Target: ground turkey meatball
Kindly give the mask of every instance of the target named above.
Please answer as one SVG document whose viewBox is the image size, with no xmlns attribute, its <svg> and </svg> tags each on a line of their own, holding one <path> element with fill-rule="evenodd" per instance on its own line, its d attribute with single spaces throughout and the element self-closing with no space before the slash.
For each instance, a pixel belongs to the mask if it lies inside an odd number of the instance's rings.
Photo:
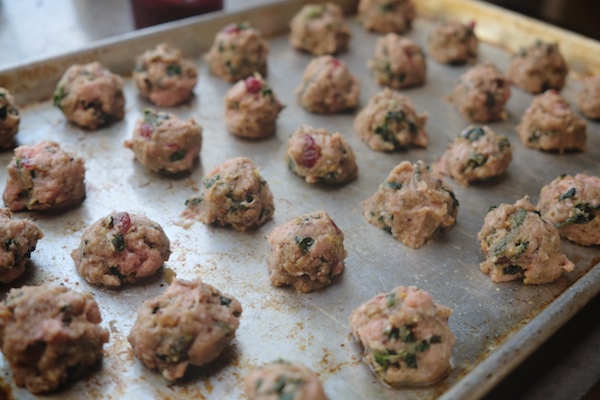
<svg viewBox="0 0 600 400">
<path fill-rule="evenodd" d="M 473 62 L 477 59 L 478 51 L 478 39 L 474 32 L 475 23 L 463 24 L 459 22 L 452 21 L 438 23 L 427 39 L 427 47 L 429 55 L 441 64 L 460 65 Z"/>
<path fill-rule="evenodd" d="M 64 114 L 69 121 L 83 128 L 94 130 L 124 118 L 124 109 L 123 82 L 122 78 L 112 73 L 97 61 L 86 65 L 74 65 L 68 68 L 59 82 L 54 93 L 53 102 Z"/>
<path fill-rule="evenodd" d="M 24 272 L 31 253 L 35 250 L 36 246 L 38 240 L 45 236 L 35 223 L 27 220 L 13 220 L 9 209 L 0 209 L 0 243 L 4 244 L 0 249 L 0 283 L 9 283 L 20 277 Z"/>
<path fill-rule="evenodd" d="M 466 119 L 475 122 L 483 123 L 504 120 L 507 115 L 504 107 L 510 96 L 510 86 L 507 80 L 499 70 L 492 63 L 484 63 L 471 68 L 458 80 L 450 97 L 452 102 L 461 115 Z"/>
<path fill-rule="evenodd" d="M 125 142 L 125 147 L 132 149 L 138 161 L 152 171 L 169 174 L 188 172 L 193 169 L 199 156 L 202 144 L 202 127 L 192 119 L 186 121 L 179 119 L 176 115 L 147 109 L 143 111 L 143 115 L 136 123 L 132 139 Z"/>
<path fill-rule="evenodd" d="M 6 149 L 12 147 L 14 137 L 17 133 L 19 128 L 20 118 L 19 112 L 15 104 L 14 98 L 9 91 L 4 88 L 0 87 L 0 149 Z"/>
<path fill-rule="evenodd" d="M 435 303 L 430 294 L 414 287 L 399 286 L 388 293 L 379 294 L 353 311 L 350 317 L 350 324 L 353 333 L 363 346 L 365 351 L 365 360 L 382 380 L 389 384 L 421 386 L 433 384 L 445 377 L 450 369 L 450 358 L 454 343 L 454 337 L 448 325 L 448 320 L 453 310 Z"/>
<path fill-rule="evenodd" d="M 211 285 L 203 283 L 200 279 L 189 281 L 176 279 L 162 295 L 144 302 L 128 337 L 136 356 L 148 367 L 158 369 L 166 379 L 173 381 L 184 376 L 188 365 L 204 365 L 216 359 L 233 338 L 238 327 L 242 309 L 241 303 L 230 296 L 222 293 Z"/>
<path fill-rule="evenodd" d="M 61 149 L 58 143 L 50 141 L 43 141 L 33 146 L 20 146 L 15 149 L 15 154 L 8 167 L 8 178 L 3 195 L 3 199 L 7 207 L 13 211 L 59 209 L 67 208 L 81 203 L 85 197 L 85 186 L 84 181 L 85 169 L 83 160 Z"/>
<path fill-rule="evenodd" d="M 368 62 L 368 66 L 373 73 L 379 85 L 389 87 L 393 89 L 400 89 L 424 85 L 426 73 L 426 66 L 425 59 L 421 50 L 412 40 L 400 36 L 394 33 L 389 33 L 378 39 L 375 46 L 375 51 L 372 58 Z"/>
<path fill-rule="evenodd" d="M 387 33 L 391 32 L 402 33 L 412 28 L 412 22 L 416 15 L 415 7 L 412 0 L 360 0 L 358 7 L 359 18 L 364 28 L 368 30 L 383 33 Z"/>
<path fill-rule="evenodd" d="M 268 239 L 271 249 L 267 262 L 267 267 L 269 271 L 269 278 L 274 286 L 292 286 L 299 292 L 307 293 L 327 287 L 331 284 L 331 278 L 341 273 L 344 268 L 344 260 L 347 254 L 343 244 L 344 235 L 327 213 L 326 211 L 321 210 L 292 219 L 287 223 L 276 228 L 269 234 Z"/>
<path fill-rule="evenodd" d="M 570 109 L 569 104 L 559 93 L 553 90 L 549 90 L 540 95 L 536 96 L 522 118 L 517 128 L 522 143 L 527 147 L 547 151 L 557 151 L 562 152 L 568 150 L 583 151 L 586 143 L 586 122 L 580 118 Z"/>
<path fill-rule="evenodd" d="M 82 236 L 80 244 L 71 254 L 78 272 L 87 282 L 97 286 L 104 286 L 110 288 L 117 288 L 123 285 L 135 283 L 156 273 L 170 257 L 170 243 L 161 226 L 142 215 L 130 214 L 126 212 L 115 212 L 99 220 L 85 230 Z"/>
<path fill-rule="evenodd" d="M 533 45 L 528 48 L 522 48 L 519 52 L 512 60 L 506 72 L 513 84 L 528 92 L 536 94 L 541 93 L 549 89 L 561 90 L 564 85 L 565 80 L 568 73 L 568 66 L 559 51 L 557 43 L 547 43 L 537 40 Z"/>
<path fill-rule="evenodd" d="M 600 120 L 600 75 L 587 78 L 583 81 L 583 86 L 580 92 L 578 93 L 577 102 L 578 107 L 581 113 L 588 118 L 596 120 Z"/>
<path fill-rule="evenodd" d="M 12 289 L 0 306 L 0 346 L 5 359 L 8 363 L 17 386 L 24 387 L 32 393 L 45 393 L 55 390 L 67 382 L 78 379 L 100 362 L 103 356 L 103 344 L 109 341 L 109 332 L 99 325 L 102 320 L 98 306 L 91 293 L 80 293 L 61 286 L 40 286 L 27 286 L 17 289 Z"/>
<path fill-rule="evenodd" d="M 343 12 L 340 6 L 332 3 L 327 3 L 323 4 L 307 4 L 293 18 L 290 23 L 290 39 L 291 45 L 295 48 L 303 50 L 317 56 L 328 54 L 334 54 L 345 50 L 351 37 L 350 31 L 344 19 Z"/>
<path fill-rule="evenodd" d="M 205 59 L 212 73 L 228 82 L 232 83 L 250 76 L 257 72 L 263 76 L 267 75 L 267 59 L 269 48 L 268 44 L 259 31 L 251 27 L 246 23 L 226 25 L 216 36 L 213 45 L 205 57 Z"/>
<path fill-rule="evenodd" d="M 367 105 L 357 116 L 354 122 L 354 127 L 359 137 L 368 144 L 371 149 L 378 151 L 388 151 L 405 150 L 412 146 L 419 147 L 426 147 L 428 143 L 428 135 L 424 128 L 427 120 L 427 114 L 418 115 L 410 98 L 387 88 L 372 96 Z"/>
<path fill-rule="evenodd" d="M 360 93 L 360 85 L 357 79 L 349 70 L 345 63 L 331 56 L 322 56 L 312 60 L 307 67 L 303 75 L 303 79 L 301 83 L 296 89 L 299 104 L 308 111 L 319 114 L 331 114 L 355 108 L 358 104 Z"/>
<path fill-rule="evenodd" d="M 404 244 L 414 249 L 419 248 L 437 234 L 450 228 L 454 225 L 459 206 L 451 188 L 445 185 L 440 176 L 430 170 L 428 166 L 421 161 L 411 165 L 409 161 L 403 161 L 392 170 L 384 183 L 380 185 L 378 191 L 362 203 L 363 207 L 363 214 L 368 222 L 390 233 Z"/>
<path fill-rule="evenodd" d="M 541 284 L 551 282 L 559 278 L 563 269 L 569 272 L 573 271 L 574 266 L 561 251 L 561 243 L 559 233 L 551 223 L 544 220 L 529 202 L 529 198 L 525 196 L 514 204 L 502 204 L 498 207 L 492 207 L 485 218 L 484 224 L 478 235 L 482 251 L 487 258 L 480 265 L 481 271 L 489 275 L 493 282 L 504 282 L 519 279 L 523 279 L 524 284 Z"/>
<path fill-rule="evenodd" d="M 317 375 L 305 366 L 297 363 L 291 363 L 281 359 L 264 365 L 252 371 L 246 378 L 244 382 L 245 394 L 249 400 L 328 400 L 321 383 Z"/>
<path fill-rule="evenodd" d="M 600 178 L 583 174 L 578 174 L 574 176 L 564 175 L 559 177 L 541 189 L 540 198 L 537 207 L 541 213 L 543 218 L 554 224 L 561 236 L 581 245 L 600 245 Z"/>
<path fill-rule="evenodd" d="M 444 153 L 434 166 L 435 170 L 440 173 L 451 177 L 462 185 L 466 186 L 471 182 L 484 180 L 501 175 L 508 167 L 512 159 L 512 152 L 509 141 L 505 136 L 494 133 L 489 127 L 470 126 L 459 135 L 448 147 Z"/>
<path fill-rule="evenodd" d="M 159 107 L 172 107 L 189 101 L 193 96 L 193 90 L 197 81 L 197 71 L 193 61 L 183 59 L 180 49 L 170 48 L 167 44 L 163 43 L 137 57 L 133 77 L 134 82 L 141 96 Z"/>
<path fill-rule="evenodd" d="M 186 203 L 187 208 L 183 215 L 188 218 L 196 219 L 206 224 L 212 224 L 222 226 L 230 226 L 239 231 L 255 230 L 271 218 L 274 212 L 273 196 L 266 181 L 260 175 L 258 170 L 252 161 L 244 157 L 238 157 L 227 161 L 211 170 L 204 180 L 205 189 L 203 195 L 199 197 L 188 199 Z"/>
<path fill-rule="evenodd" d="M 238 82 L 226 93 L 225 100 L 225 122 L 228 130 L 236 136 L 252 139 L 260 139 L 268 137 L 274 134 L 276 129 L 276 123 L 279 113 L 283 110 L 284 106 L 280 103 L 276 95 L 259 74 L 255 73 L 254 75 Z"/>
<path fill-rule="evenodd" d="M 309 183 L 321 183 L 339 185 L 352 181 L 357 177 L 358 169 L 355 160 L 355 155 L 347 141 L 340 133 L 330 134 L 327 130 L 314 128 L 308 125 L 303 125 L 293 133 L 288 142 L 287 157 L 289 167 L 293 172 L 302 177 Z"/>
</svg>

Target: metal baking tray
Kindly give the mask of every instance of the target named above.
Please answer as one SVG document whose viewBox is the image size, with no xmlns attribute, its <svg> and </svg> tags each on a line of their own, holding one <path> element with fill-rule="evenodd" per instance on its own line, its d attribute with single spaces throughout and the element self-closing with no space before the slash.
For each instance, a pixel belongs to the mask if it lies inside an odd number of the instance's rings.
<svg viewBox="0 0 600 400">
<path fill-rule="evenodd" d="M 403 160 L 433 162 L 468 123 L 443 98 L 451 92 L 455 80 L 469 68 L 442 66 L 429 59 L 426 86 L 402 91 L 413 99 L 419 111 L 430 114 L 426 127 L 431 141 L 428 148 L 390 154 L 371 151 L 353 132 L 352 124 L 355 113 L 327 116 L 309 114 L 296 104 L 294 89 L 311 57 L 291 49 L 286 32 L 288 22 L 306 1 L 284 1 L 231 14 L 221 13 L 175 22 L 102 41 L 73 53 L 0 70 L 0 84 L 14 92 L 23 110 L 18 144 L 32 144 L 43 139 L 54 139 L 86 160 L 87 198 L 80 207 L 57 214 L 22 212 L 15 217 L 34 219 L 46 235 L 33 253 L 31 267 L 16 285 L 59 284 L 94 293 L 111 336 L 100 371 L 45 399 L 114 399 L 159 398 L 242 399 L 242 379 L 255 367 L 280 357 L 304 363 L 319 374 L 331 399 L 376 399 L 480 398 L 600 291 L 600 249 L 563 242 L 563 250 L 576 265 L 575 271 L 550 284 L 529 287 L 518 282 L 495 284 L 478 269 L 483 258 L 476 237 L 489 206 L 514 201 L 527 194 L 535 205 L 540 188 L 561 173 L 600 173 L 600 124 L 588 121 L 588 144 L 584 153 L 553 154 L 526 149 L 519 141 L 514 128 L 533 97 L 515 88 L 507 107 L 510 118 L 491 127 L 508 137 L 513 147 L 513 161 L 506 175 L 492 183 L 462 187 L 449 180 L 461 204 L 456 225 L 435 242 L 413 251 L 363 219 L 360 202 L 372 194 L 394 166 Z M 197 276 L 239 299 L 244 309 L 234 343 L 212 365 L 192 369 L 182 382 L 170 383 L 135 359 L 126 338 L 142 302 L 163 292 L 167 285 L 161 276 L 146 284 L 113 291 L 90 286 L 77 275 L 69 254 L 78 244 L 83 229 L 115 209 L 144 214 L 160 223 L 170 238 L 173 252 L 164 269 L 189 280 Z M 184 118 L 193 117 L 204 127 L 204 143 L 198 168 L 188 177 L 170 178 L 151 173 L 135 162 L 132 152 L 122 145 L 131 135 L 135 121 L 149 104 L 138 97 L 130 79 L 125 86 L 126 118 L 112 127 L 87 133 L 65 122 L 59 110 L 48 101 L 61 74 L 70 64 L 98 59 L 115 72 L 126 75 L 133 69 L 134 56 L 164 40 L 181 49 L 199 65 L 200 77 L 193 103 L 171 110 Z M 391 389 L 381 384 L 361 360 L 361 348 L 350 335 L 348 318 L 352 310 L 378 293 L 400 285 L 415 285 L 431 293 L 437 301 L 455 310 L 449 321 L 456 338 L 451 375 L 437 386 L 415 389 Z M 276 136 L 262 141 L 239 140 L 225 131 L 222 99 L 230 85 L 210 75 L 201 57 L 222 25 L 235 21 L 248 21 L 270 38 L 268 83 L 287 106 L 279 118 Z M 329 288 L 308 295 L 270 286 L 265 262 L 269 247 L 265 237 L 272 229 L 298 215 L 325 208 L 346 235 L 346 270 Z M 259 167 L 275 196 L 275 218 L 256 231 L 243 233 L 181 219 L 185 200 L 200 193 L 203 176 L 213 167 L 235 156 L 249 156 Z M 303 123 L 343 133 L 356 153 L 359 179 L 338 189 L 309 185 L 286 168 L 284 156 L 288 136 Z M 556 39 L 557 34 L 568 60 L 585 66 L 586 47 L 598 52 L 599 44 L 470 0 L 417 0 L 421 16 L 443 15 L 464 20 L 475 18 L 480 22 L 477 32 L 484 39 L 497 40 L 510 47 L 519 43 L 503 39 L 503 30 L 521 30 L 522 45 L 538 37 Z M 350 17 L 353 38 L 348 51 L 340 56 L 361 79 L 361 107 L 379 89 L 367 68 L 377 35 L 366 32 Z M 6 361 L 0 357 L 0 397 L 30 399 L 37 397 L 13 385 Z M 510 57 L 507 49 L 481 43 L 479 61 L 491 60 L 504 70 Z M 407 35 L 423 47 L 433 22 L 421 17 Z M 570 74 L 564 96 L 573 103 L 580 84 L 577 72 Z M 0 166 L 7 166 L 13 153 L 0 152 Z M 356 1 L 341 1 L 347 11 L 355 10 Z M 1 167 L 0 182 L 6 182 L 6 169 Z M 588 65 L 596 70 L 600 63 Z"/>
</svg>

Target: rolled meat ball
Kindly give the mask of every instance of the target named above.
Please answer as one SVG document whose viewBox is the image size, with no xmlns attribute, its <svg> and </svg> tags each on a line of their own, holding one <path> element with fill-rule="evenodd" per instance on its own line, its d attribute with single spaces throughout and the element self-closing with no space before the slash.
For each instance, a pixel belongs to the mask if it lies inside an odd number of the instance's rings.
<svg viewBox="0 0 600 400">
<path fill-rule="evenodd" d="M 119 76 L 112 73 L 99 62 L 94 62 L 84 65 L 74 65 L 68 68 L 57 85 L 53 99 L 53 105 L 60 109 L 68 120 L 82 128 L 94 130 L 120 120 L 124 117 L 123 79 Z"/>
<path fill-rule="evenodd" d="M 3 195 L 3 199 L 7 207 L 13 211 L 30 210 L 52 210 L 68 208 L 80 204 L 86 196 L 84 179 L 85 175 L 84 161 L 72 154 L 61 149 L 58 143 L 51 141 L 43 141 L 32 146 L 23 145 L 16 148 L 12 159 L 8 167 L 8 178 Z"/>
<path fill-rule="evenodd" d="M 439 63 L 443 64 L 458 65 L 475 62 L 478 55 L 478 45 L 479 41 L 474 31 L 475 23 L 464 24 L 456 21 L 439 22 L 427 38 L 427 48 L 429 55 Z"/>
<path fill-rule="evenodd" d="M 542 284 L 551 282 L 559 278 L 563 269 L 570 273 L 574 268 L 574 264 L 561 252 L 561 243 L 559 234 L 553 224 L 543 219 L 533 206 L 529 202 L 529 197 L 525 196 L 514 204 L 502 204 L 497 207 L 492 207 L 485 218 L 484 224 L 478 235 L 482 251 L 486 257 L 485 261 L 479 264 L 482 273 L 489 274 L 492 281 L 496 283 L 522 279 L 525 284 Z"/>
<path fill-rule="evenodd" d="M 20 119 L 19 109 L 16 107 L 15 100 L 11 93 L 6 89 L 0 86 L 0 149 L 6 149 L 11 148 L 13 144 L 13 140 L 19 129 Z"/>
<path fill-rule="evenodd" d="M 400 286 L 387 293 L 379 294 L 353 311 L 350 317 L 350 323 L 353 334 L 361 343 L 364 348 L 364 358 L 380 379 L 389 384 L 396 385 L 424 386 L 434 384 L 447 376 L 451 368 L 450 359 L 455 340 L 447 322 L 453 310 L 445 306 L 435 303 L 430 294 L 415 287 Z"/>
<path fill-rule="evenodd" d="M 189 365 L 201 366 L 209 363 L 218 357 L 234 337 L 242 311 L 242 307 L 238 300 L 203 282 L 199 278 L 193 281 L 178 279 L 171 283 L 165 292 L 155 298 L 144 302 L 129 335 L 128 340 L 133 348 L 135 356 L 149 368 L 158 369 L 167 380 L 173 381 L 183 377 Z"/>
<path fill-rule="evenodd" d="M 273 229 L 268 238 L 271 250 L 267 259 L 267 266 L 271 283 L 276 286 L 293 286 L 298 292 L 307 293 L 325 288 L 331 284 L 333 277 L 342 273 L 347 253 L 343 245 L 344 235 L 327 213 L 326 211 L 321 210 L 297 217 L 286 223 Z"/>
<path fill-rule="evenodd" d="M 65 384 L 79 379 L 100 363 L 103 356 L 103 344 L 109 341 L 109 332 L 100 326 L 102 319 L 98 306 L 91 293 L 80 293 L 61 286 L 40 285 L 42 286 L 27 286 L 17 289 L 12 289 L 0 306 L 0 347 L 12 373 L 15 384 L 37 394 L 52 392 Z"/>
<path fill-rule="evenodd" d="M 90 284 L 115 289 L 127 284 L 132 284 L 151 276 L 155 274 L 170 257 L 170 242 L 160 225 L 144 216 L 125 212 L 115 212 L 98 220 L 84 231 L 79 247 L 71 252 L 78 273 Z"/>
<path fill-rule="evenodd" d="M 389 33 L 376 41 L 373 57 L 368 62 L 368 66 L 376 78 L 378 85 L 389 87 L 393 89 L 401 89 L 424 85 L 426 74 L 426 62 L 422 51 L 412 40 L 400 36 L 394 33 Z"/>
<path fill-rule="evenodd" d="M 521 48 L 519 52 L 513 57 L 507 71 L 507 76 L 509 76 L 513 84 L 526 91 L 535 94 L 542 93 L 549 89 L 561 90 L 564 85 L 566 77 L 568 74 L 568 66 L 560 53 L 558 43 L 548 43 L 538 40 L 528 48 Z"/>
<path fill-rule="evenodd" d="M 4 244 L 0 249 L 0 282 L 5 284 L 13 281 L 21 276 L 25 270 L 31 254 L 35 250 L 38 240 L 44 237 L 43 233 L 34 222 L 27 220 L 17 220 L 12 218 L 10 209 L 0 209 L 0 239 L 0 243 Z"/>
<path fill-rule="evenodd" d="M 586 78 L 583 83 L 582 88 L 579 92 L 577 98 L 577 104 L 580 111 L 583 115 L 590 119 L 596 120 L 600 120 L 600 75 L 597 76 Z"/>
<path fill-rule="evenodd" d="M 388 32 L 402 33 L 411 29 L 413 21 L 416 15 L 415 5 L 412 0 L 359 0 L 358 11 L 359 19 L 366 30 L 382 33 L 390 33 Z"/>
</svg>

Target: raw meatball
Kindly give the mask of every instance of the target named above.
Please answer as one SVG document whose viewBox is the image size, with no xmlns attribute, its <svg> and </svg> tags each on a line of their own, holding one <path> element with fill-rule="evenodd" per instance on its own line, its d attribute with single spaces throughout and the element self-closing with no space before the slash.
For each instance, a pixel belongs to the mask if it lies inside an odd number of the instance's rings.
<svg viewBox="0 0 600 400">
<path fill-rule="evenodd" d="M 71 254 L 78 272 L 87 282 L 97 286 L 104 286 L 110 288 L 117 288 L 123 285 L 135 283 L 156 273 L 170 257 L 170 243 L 161 226 L 142 215 L 130 214 L 126 212 L 115 212 L 97 221 L 85 230 L 82 236 L 80 244 Z"/>
<path fill-rule="evenodd" d="M 378 151 L 388 151 L 405 150 L 412 146 L 419 147 L 426 147 L 428 143 L 428 135 L 424 128 L 427 120 L 427 114 L 418 115 L 410 98 L 392 90 L 385 88 L 384 90 L 372 96 L 367 105 L 357 116 L 354 122 L 354 127 L 359 137 L 368 144 L 371 149 Z"/>
<path fill-rule="evenodd" d="M 212 73 L 228 82 L 232 83 L 250 76 L 257 72 L 264 76 L 267 74 L 267 59 L 269 48 L 268 44 L 259 31 L 251 27 L 246 23 L 240 24 L 230 24 L 223 28 L 216 36 L 213 45 L 205 57 L 205 59 Z"/>
<path fill-rule="evenodd" d="M 132 149 L 138 161 L 152 171 L 169 174 L 191 171 L 194 167 L 202 146 L 202 127 L 196 123 L 193 118 L 186 121 L 180 119 L 174 114 L 147 109 L 143 111 L 143 115 L 136 123 L 132 139 L 125 142 L 125 147 Z"/>
<path fill-rule="evenodd" d="M 409 161 L 403 161 L 392 170 L 384 183 L 380 185 L 378 191 L 362 203 L 363 207 L 363 214 L 368 222 L 390 233 L 404 244 L 414 249 L 419 248 L 437 234 L 449 229 L 454 225 L 459 206 L 458 202 L 451 188 L 445 185 L 441 177 L 430 171 L 429 167 L 421 161 L 411 165 Z"/>
<path fill-rule="evenodd" d="M 548 151 L 557 151 L 562 152 L 568 150 L 583 151 L 586 143 L 586 122 L 580 118 L 570 109 L 569 104 L 559 93 L 553 90 L 549 90 L 540 95 L 536 96 L 522 118 L 517 128 L 522 143 L 528 147 Z"/>
<path fill-rule="evenodd" d="M 559 176 L 553 181 L 541 189 L 540 198 L 537 207 L 541 213 L 543 218 L 554 224 L 561 236 L 581 245 L 600 245 L 600 178 L 583 174 L 578 174 L 573 177 L 568 175 Z"/>
<path fill-rule="evenodd" d="M 360 84 L 354 75 L 350 72 L 345 63 L 331 56 L 322 56 L 312 60 L 307 67 L 303 75 L 303 80 L 296 90 L 298 97 L 298 101 L 301 106 L 312 113 L 325 114 L 331 114 L 355 108 L 358 104 L 360 93 Z"/>
<path fill-rule="evenodd" d="M 32 210 L 63 209 L 80 204 L 86 196 L 84 183 L 85 169 L 83 160 L 61 149 L 58 143 L 51 141 L 43 141 L 33 146 L 20 146 L 15 149 L 15 154 L 8 167 L 8 178 L 3 195 L 3 199 L 7 207 L 13 211 Z"/>
<path fill-rule="evenodd" d="M 332 3 L 326 3 L 324 4 L 306 4 L 294 17 L 290 23 L 290 42 L 293 47 L 299 49 L 304 50 L 316 56 L 328 54 L 334 54 L 346 50 L 348 42 L 351 37 L 350 31 L 344 19 L 343 12 L 340 6 Z"/>
<path fill-rule="evenodd" d="M 270 219 L 274 212 L 273 196 L 266 181 L 260 175 L 258 170 L 252 161 L 244 157 L 238 157 L 227 161 L 211 170 L 204 180 L 205 191 L 202 196 L 186 200 L 187 209 L 184 213 L 185 217 L 196 219 L 206 224 L 213 224 L 221 226 L 230 226 L 239 231 L 244 231 L 256 229 Z"/>
<path fill-rule="evenodd" d="M 58 107 L 69 121 L 83 128 L 94 130 L 124 118 L 124 110 L 123 81 L 121 77 L 112 73 L 97 61 L 83 65 L 74 65 L 68 68 L 59 82 L 56 88 L 53 99 L 54 106 Z"/>
<path fill-rule="evenodd" d="M 512 152 L 509 141 L 505 136 L 497 134 L 488 127 L 470 126 L 459 135 L 453 143 L 449 145 L 445 152 L 434 166 L 437 172 L 451 177 L 461 184 L 465 186 L 474 181 L 484 180 L 501 175 L 508 167 L 512 159 Z"/>
<path fill-rule="evenodd" d="M 317 375 L 305 366 L 297 363 L 291 363 L 280 359 L 260 367 L 251 372 L 245 379 L 245 394 L 249 400 L 328 400 L 321 383 Z"/>
<path fill-rule="evenodd" d="M 226 93 L 225 100 L 225 122 L 228 130 L 236 136 L 254 139 L 260 139 L 268 137 L 274 134 L 276 129 L 276 122 L 279 114 L 284 107 L 279 101 L 276 95 L 259 74 L 255 73 L 254 75 L 238 82 Z"/>
<path fill-rule="evenodd" d="M 9 209 L 0 209 L 0 239 L 0 243 L 4 244 L 0 249 L 0 283 L 9 283 L 20 277 L 24 272 L 31 253 L 35 250 L 36 246 L 38 240 L 45 236 L 35 223 L 27 220 L 13 220 Z"/>
<path fill-rule="evenodd" d="M 24 387 L 32 393 L 44 393 L 52 391 L 66 383 L 80 378 L 100 362 L 103 356 L 103 344 L 108 342 L 109 332 L 99 325 L 102 320 L 98 306 L 91 293 L 82 293 L 70 290 L 63 286 L 42 286 L 27 286 L 17 289 L 12 289 L 0 306 L 0 345 L 5 359 L 8 363 L 17 386 Z"/>
<path fill-rule="evenodd" d="M 0 87 L 0 149 L 6 149 L 12 147 L 14 137 L 17 133 L 19 128 L 20 118 L 19 112 L 15 104 L 14 98 L 7 89 Z"/>
<path fill-rule="evenodd" d="M 416 15 L 415 7 L 412 0 L 360 0 L 358 7 L 359 18 L 364 28 L 368 30 L 383 33 L 393 32 L 402 33 L 412 28 L 412 22 Z"/>
<path fill-rule="evenodd" d="M 574 266 L 561 251 L 561 243 L 559 233 L 551 223 L 544 220 L 529 202 L 529 197 L 525 196 L 514 204 L 502 204 L 498 207 L 491 208 L 485 218 L 484 224 L 478 235 L 482 251 L 487 258 L 480 265 L 481 271 L 490 275 L 492 282 L 504 282 L 519 279 L 523 279 L 524 284 L 541 284 L 551 282 L 559 278 L 563 269 L 569 272 L 573 271 Z"/>
<path fill-rule="evenodd" d="M 162 43 L 138 56 L 133 74 L 133 80 L 141 96 L 159 107 L 172 107 L 189 101 L 193 96 L 193 90 L 197 81 L 197 71 L 193 61 L 183 59 L 181 51 Z"/>
<path fill-rule="evenodd" d="M 355 156 L 350 146 L 344 137 L 339 133 L 329 134 L 328 130 L 314 128 L 308 125 L 303 125 L 293 133 L 288 142 L 287 156 L 288 164 L 291 170 L 298 175 L 305 178 L 307 183 L 343 184 L 353 180 L 357 177 L 358 170 L 355 160 Z"/>
<path fill-rule="evenodd" d="M 478 39 L 474 32 L 475 23 L 463 24 L 459 22 L 450 21 L 438 23 L 427 39 L 427 47 L 429 55 L 438 62 L 443 64 L 458 65 L 475 62 L 478 54 Z"/>
<path fill-rule="evenodd" d="M 600 119 L 600 75 L 594 77 L 590 77 L 584 80 L 582 90 L 578 93 L 577 102 L 578 108 L 582 114 L 588 118 L 596 120 Z"/>
<path fill-rule="evenodd" d="M 414 287 L 399 286 L 388 293 L 379 294 L 353 311 L 350 318 L 352 332 L 364 347 L 366 361 L 380 378 L 387 383 L 395 385 L 404 385 L 423 386 L 433 384 L 445 377 L 450 369 L 450 358 L 454 343 L 454 337 L 448 325 L 448 319 L 452 312 L 450 308 L 435 303 L 430 294 Z"/>
<path fill-rule="evenodd" d="M 512 60 L 508 68 L 507 73 L 513 84 L 528 92 L 536 94 L 541 93 L 549 89 L 561 90 L 564 85 L 565 80 L 568 73 L 568 67 L 559 50 L 557 43 L 547 43 L 537 40 L 533 45 L 528 48 L 522 48 L 519 52 Z"/>
<path fill-rule="evenodd" d="M 176 279 L 162 295 L 144 302 L 128 337 L 135 354 L 147 367 L 159 369 L 165 378 L 172 381 L 183 377 L 189 364 L 196 365 L 203 365 L 215 360 L 232 340 L 239 325 L 242 307 L 239 301 L 198 279 L 191 281 Z"/>
<path fill-rule="evenodd" d="M 394 33 L 389 33 L 376 41 L 373 57 L 368 62 L 368 66 L 373 73 L 379 85 L 397 89 L 407 88 L 424 85 L 426 72 L 426 66 L 425 59 L 421 50 L 412 40 L 400 36 Z"/>
<path fill-rule="evenodd" d="M 504 107 L 510 96 L 510 86 L 508 81 L 500 71 L 491 63 L 484 63 L 471 68 L 460 78 L 455 86 L 451 97 L 451 101 L 463 117 L 468 120 L 481 123 L 498 121 L 506 118 L 507 114 Z"/>
</svg>

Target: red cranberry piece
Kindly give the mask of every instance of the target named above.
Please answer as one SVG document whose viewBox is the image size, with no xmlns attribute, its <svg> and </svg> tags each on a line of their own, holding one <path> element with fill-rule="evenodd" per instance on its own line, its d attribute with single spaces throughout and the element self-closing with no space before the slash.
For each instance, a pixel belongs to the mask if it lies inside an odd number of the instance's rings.
<svg viewBox="0 0 600 400">
<path fill-rule="evenodd" d="M 305 135 L 305 145 L 303 150 L 303 154 L 301 162 L 301 165 L 307 168 L 312 168 L 316 163 L 320 156 L 320 148 L 316 144 L 312 136 L 310 135 Z"/>
<path fill-rule="evenodd" d="M 262 86 L 260 81 L 254 77 L 247 77 L 244 82 L 246 87 L 246 89 L 249 93 L 256 94 L 260 92 Z"/>
<path fill-rule="evenodd" d="M 476 24 L 475 20 L 471 20 L 468 24 L 467 26 L 469 30 L 473 31 L 476 25 Z"/>
<path fill-rule="evenodd" d="M 335 68 L 339 67 L 341 65 L 341 61 L 337 59 L 333 58 L 332 60 L 332 64 L 334 67 Z"/>
<path fill-rule="evenodd" d="M 18 160 L 18 164 L 22 169 L 26 169 L 26 170 L 31 168 L 31 162 L 30 160 L 26 158 L 21 158 L 23 159 Z"/>
<path fill-rule="evenodd" d="M 140 132 L 141 136 L 146 137 L 144 138 L 149 138 L 152 136 L 153 128 L 153 127 L 146 123 L 144 123 L 141 125 Z"/>
<path fill-rule="evenodd" d="M 239 28 L 238 24 L 233 23 L 226 26 L 222 29 L 222 32 L 225 33 L 229 34 L 232 33 L 236 33 L 240 32 L 240 28 Z"/>
<path fill-rule="evenodd" d="M 119 230 L 122 234 L 126 232 L 130 228 L 131 224 L 130 215 L 126 212 L 118 212 L 112 216 L 112 225 L 118 228 Z"/>
</svg>

